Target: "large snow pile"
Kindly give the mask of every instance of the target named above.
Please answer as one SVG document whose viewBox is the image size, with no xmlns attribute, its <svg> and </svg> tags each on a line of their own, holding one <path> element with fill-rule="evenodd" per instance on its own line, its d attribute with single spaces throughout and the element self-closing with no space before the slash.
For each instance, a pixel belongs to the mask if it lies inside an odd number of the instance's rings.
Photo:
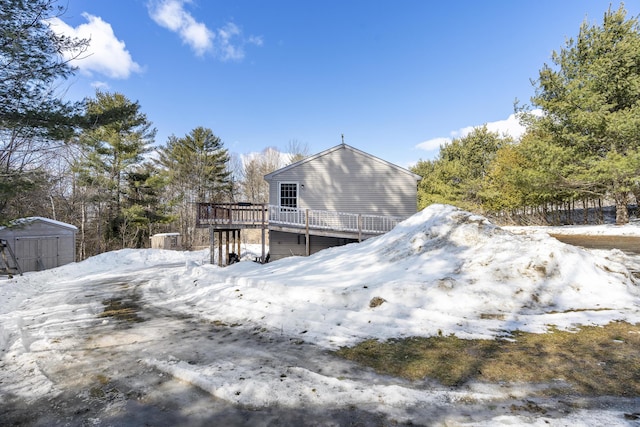
<svg viewBox="0 0 640 427">
<path fill-rule="evenodd" d="M 188 262 L 184 272 L 158 279 L 150 296 L 155 304 L 165 304 L 176 310 L 195 311 L 204 317 L 230 323 L 251 323 L 330 347 L 352 344 L 362 339 L 451 334 L 464 338 L 488 338 L 516 330 L 544 332 L 550 324 L 562 328 L 571 328 L 579 324 L 604 324 L 616 319 L 639 320 L 638 289 L 631 274 L 623 265 L 578 248 L 564 244 L 543 234 L 515 235 L 489 223 L 485 218 L 445 205 L 432 205 L 403 222 L 387 234 L 364 242 L 326 250 L 306 258 L 292 257 L 265 265 L 244 262 L 222 269 L 212 266 Z"/>
</svg>

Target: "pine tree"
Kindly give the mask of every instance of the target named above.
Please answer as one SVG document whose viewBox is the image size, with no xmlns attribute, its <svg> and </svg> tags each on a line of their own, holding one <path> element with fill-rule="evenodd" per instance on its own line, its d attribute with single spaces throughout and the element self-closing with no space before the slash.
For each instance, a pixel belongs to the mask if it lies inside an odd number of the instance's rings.
<svg viewBox="0 0 640 427">
<path fill-rule="evenodd" d="M 603 186 L 616 203 L 616 223 L 628 223 L 627 204 L 630 195 L 639 185 L 637 177 L 640 173 L 639 151 L 640 147 L 640 27 L 636 18 L 627 19 L 624 7 L 620 6 L 618 10 L 607 10 L 602 25 L 590 25 L 586 22 L 582 24 L 577 38 L 568 40 L 564 48 L 552 55 L 553 67 L 545 64 L 540 71 L 533 103 L 544 111 L 544 115 L 540 120 L 540 125 L 553 136 L 554 143 L 572 149 L 574 168 L 566 179 L 581 188 L 597 188 Z"/>
<path fill-rule="evenodd" d="M 81 124 L 76 113 L 80 105 L 63 102 L 52 86 L 74 74 L 74 69 L 64 57 L 77 57 L 82 54 L 88 45 L 88 41 L 57 35 L 50 28 L 47 20 L 62 13 L 63 7 L 56 7 L 54 0 L 33 0 L 29 1 L 0 1 L 0 117 L 0 222 L 8 216 L 20 215 L 24 204 L 35 206 L 48 191 L 48 178 L 45 166 L 50 160 L 55 148 L 72 136 L 76 127 Z"/>
<path fill-rule="evenodd" d="M 168 213 L 168 205 L 163 202 L 162 194 L 167 184 L 158 172 L 156 166 L 149 162 L 145 162 L 144 164 L 133 168 L 127 173 L 123 197 L 122 216 L 122 224 L 120 228 L 122 239 L 122 247 L 128 247 L 141 248 L 146 247 L 154 228 L 160 225 L 169 223 L 175 218 Z"/>
<path fill-rule="evenodd" d="M 224 149 L 222 141 L 209 129 L 198 127 L 182 138 L 170 137 L 166 147 L 160 150 L 160 163 L 167 169 L 169 176 L 169 181 L 182 187 L 184 196 L 190 202 L 219 202 L 228 198 L 230 188 L 230 174 L 228 166 L 229 158 L 228 151 Z"/>
<path fill-rule="evenodd" d="M 209 129 L 202 127 L 197 127 L 182 139 L 171 135 L 165 147 L 159 149 L 159 163 L 166 177 L 172 205 L 174 209 L 174 213 L 179 220 L 180 233 L 183 237 L 183 243 L 189 249 L 193 243 L 195 238 L 194 228 L 195 224 L 195 202 L 222 202 L 230 200 L 232 193 L 231 175 L 229 162 L 230 157 L 221 140 Z"/>
<path fill-rule="evenodd" d="M 85 130 L 80 136 L 79 141 L 83 149 L 83 156 L 76 165 L 79 181 L 87 195 L 95 222 L 98 224 L 98 232 L 102 238 L 100 252 L 117 247 L 117 243 L 121 238 L 122 210 L 122 201 L 123 187 L 128 174 L 133 167 L 142 163 L 143 155 L 147 153 L 155 135 L 155 131 L 145 115 L 141 113 L 139 104 L 128 100 L 124 95 L 116 93 L 111 94 L 98 91 L 95 98 L 87 101 L 86 119 L 96 124 L 93 128 Z"/>
<path fill-rule="evenodd" d="M 485 125 L 473 130 L 470 134 L 463 137 L 454 139 L 451 143 L 441 147 L 439 155 L 435 161 L 418 163 L 412 170 L 423 177 L 418 187 L 419 209 L 433 203 L 442 203 L 453 204 L 462 208 L 476 211 L 481 210 L 481 195 L 483 181 L 499 148 L 505 144 L 511 142 L 511 138 L 503 137 L 494 132 L 489 131 Z"/>
</svg>

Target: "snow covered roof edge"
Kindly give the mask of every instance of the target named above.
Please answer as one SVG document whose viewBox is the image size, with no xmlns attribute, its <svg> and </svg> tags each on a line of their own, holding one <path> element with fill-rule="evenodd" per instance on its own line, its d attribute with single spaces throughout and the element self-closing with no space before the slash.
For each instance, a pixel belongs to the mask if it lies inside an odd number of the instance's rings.
<svg viewBox="0 0 640 427">
<path fill-rule="evenodd" d="M 48 223 L 57 226 L 77 231 L 78 229 L 77 227 L 71 224 L 66 223 L 51 219 L 43 217 L 33 216 L 35 217 L 29 217 L 17 219 L 11 222 L 8 227 L 18 226 L 27 224 L 33 222 L 40 221 Z M 0 229 L 7 228 L 5 227 L 0 227 Z"/>
</svg>

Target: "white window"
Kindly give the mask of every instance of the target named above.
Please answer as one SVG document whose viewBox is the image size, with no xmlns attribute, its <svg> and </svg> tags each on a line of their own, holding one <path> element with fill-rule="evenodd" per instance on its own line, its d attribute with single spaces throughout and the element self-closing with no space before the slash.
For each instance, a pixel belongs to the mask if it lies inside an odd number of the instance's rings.
<svg viewBox="0 0 640 427">
<path fill-rule="evenodd" d="M 281 207 L 296 208 L 298 207 L 298 183 L 292 182 L 281 182 L 279 185 L 279 204 Z"/>
</svg>

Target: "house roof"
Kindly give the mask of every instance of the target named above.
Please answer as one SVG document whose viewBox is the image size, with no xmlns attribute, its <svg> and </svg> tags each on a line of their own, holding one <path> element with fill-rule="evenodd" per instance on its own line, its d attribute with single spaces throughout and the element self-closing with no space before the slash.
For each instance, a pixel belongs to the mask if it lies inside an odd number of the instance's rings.
<svg viewBox="0 0 640 427">
<path fill-rule="evenodd" d="M 277 170 L 265 175 L 264 179 L 268 181 L 279 174 L 309 162 L 338 150 L 343 149 L 349 150 L 364 156 L 372 160 L 396 169 L 401 172 L 411 175 L 418 181 L 423 178 L 419 175 L 415 174 L 408 170 L 392 163 L 355 148 L 342 142 L 341 144 L 330 148 L 311 156 Z"/>
<path fill-rule="evenodd" d="M 16 227 L 25 226 L 33 222 L 41 221 L 49 224 L 64 228 L 70 229 L 76 231 L 78 230 L 76 226 L 66 223 L 47 218 L 41 217 L 28 217 L 24 218 L 17 219 L 11 222 L 8 226 L 10 228 Z M 6 228 L 8 227 L 0 227 L 0 230 Z"/>
</svg>

